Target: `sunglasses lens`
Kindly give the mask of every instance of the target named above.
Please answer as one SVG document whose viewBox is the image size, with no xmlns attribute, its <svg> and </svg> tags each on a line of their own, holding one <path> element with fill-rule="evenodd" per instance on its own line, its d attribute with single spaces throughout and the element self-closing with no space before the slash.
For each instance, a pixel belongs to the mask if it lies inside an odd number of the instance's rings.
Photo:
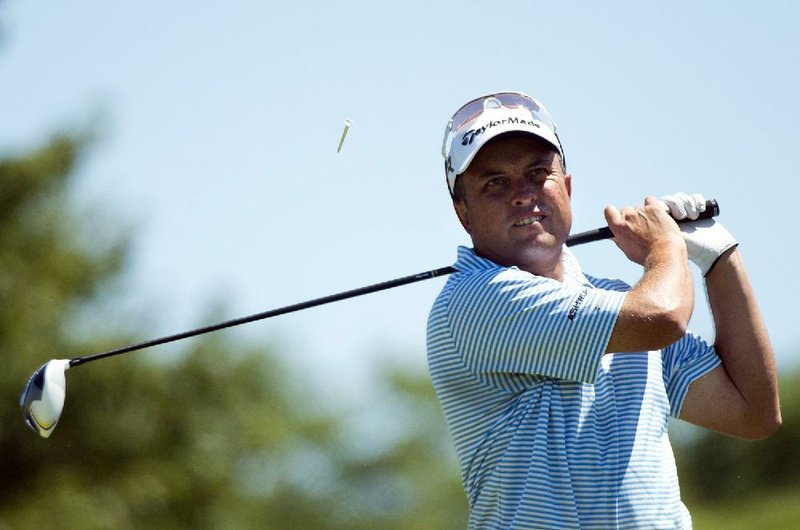
<svg viewBox="0 0 800 530">
<path fill-rule="evenodd" d="M 496 109 L 502 106 L 508 108 L 526 108 L 538 119 L 544 118 L 541 106 L 534 100 L 526 95 L 510 92 L 505 92 L 486 96 L 469 102 L 460 108 L 453 116 L 451 120 L 452 124 L 452 130 L 457 130 L 476 118 L 485 110 L 490 109 Z M 549 116 L 545 121 L 550 126 Z"/>
</svg>

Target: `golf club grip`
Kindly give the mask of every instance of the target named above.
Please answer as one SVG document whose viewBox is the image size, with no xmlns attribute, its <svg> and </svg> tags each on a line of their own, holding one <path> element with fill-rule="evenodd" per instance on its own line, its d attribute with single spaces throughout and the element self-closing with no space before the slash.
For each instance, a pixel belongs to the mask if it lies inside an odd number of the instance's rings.
<svg viewBox="0 0 800 530">
<path fill-rule="evenodd" d="M 566 242 L 566 246 L 573 246 L 596 241 L 613 238 L 613 234 L 608 226 L 595 229 L 569 236 Z M 706 207 L 704 211 L 700 213 L 697 219 L 690 219 L 686 218 L 681 220 L 676 220 L 678 224 L 690 223 L 697 220 L 706 219 L 718 216 L 720 211 L 718 202 L 714 199 L 706 200 Z"/>
</svg>

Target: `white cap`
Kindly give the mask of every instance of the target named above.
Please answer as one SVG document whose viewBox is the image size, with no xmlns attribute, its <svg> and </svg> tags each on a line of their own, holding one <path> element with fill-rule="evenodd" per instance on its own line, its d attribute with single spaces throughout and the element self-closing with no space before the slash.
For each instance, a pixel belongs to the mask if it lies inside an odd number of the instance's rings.
<svg viewBox="0 0 800 530">
<path fill-rule="evenodd" d="M 546 109 L 538 101 L 524 94 L 513 92 L 486 95 L 467 104 L 455 114 L 448 125 L 443 148 L 447 181 L 452 195 L 456 177 L 464 172 L 482 147 L 492 139 L 504 133 L 515 132 L 529 133 L 545 140 L 557 150 L 563 162 L 564 158 L 563 150 L 556 132 L 556 126 Z M 482 105 L 461 123 L 459 117 L 467 106 L 477 104 Z"/>
</svg>

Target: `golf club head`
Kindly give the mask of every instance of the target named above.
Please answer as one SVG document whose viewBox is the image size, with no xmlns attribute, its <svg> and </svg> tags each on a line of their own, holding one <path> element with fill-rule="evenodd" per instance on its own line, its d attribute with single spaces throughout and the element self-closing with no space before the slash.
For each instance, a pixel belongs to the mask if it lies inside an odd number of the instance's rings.
<svg viewBox="0 0 800 530">
<path fill-rule="evenodd" d="M 35 432 L 44 438 L 48 438 L 55 428 L 63 409 L 65 398 L 66 386 L 65 371 L 70 368 L 69 360 L 58 360 L 54 359 L 46 363 L 36 370 L 27 383 L 20 398 L 20 404 L 26 424 Z"/>
</svg>

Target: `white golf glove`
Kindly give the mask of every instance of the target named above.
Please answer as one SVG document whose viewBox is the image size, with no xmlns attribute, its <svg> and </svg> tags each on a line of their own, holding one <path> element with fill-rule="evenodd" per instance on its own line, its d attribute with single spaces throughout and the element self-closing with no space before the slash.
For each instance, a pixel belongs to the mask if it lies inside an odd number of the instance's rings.
<svg viewBox="0 0 800 530">
<path fill-rule="evenodd" d="M 731 234 L 719 223 L 713 217 L 689 223 L 684 223 L 679 225 L 687 247 L 689 260 L 699 267 L 704 278 L 722 254 L 738 244 Z M 685 193 L 677 193 L 660 198 L 669 210 L 671 216 L 677 220 L 689 219 L 694 221 L 705 209 L 705 198 L 699 194 L 690 195 Z"/>
</svg>

